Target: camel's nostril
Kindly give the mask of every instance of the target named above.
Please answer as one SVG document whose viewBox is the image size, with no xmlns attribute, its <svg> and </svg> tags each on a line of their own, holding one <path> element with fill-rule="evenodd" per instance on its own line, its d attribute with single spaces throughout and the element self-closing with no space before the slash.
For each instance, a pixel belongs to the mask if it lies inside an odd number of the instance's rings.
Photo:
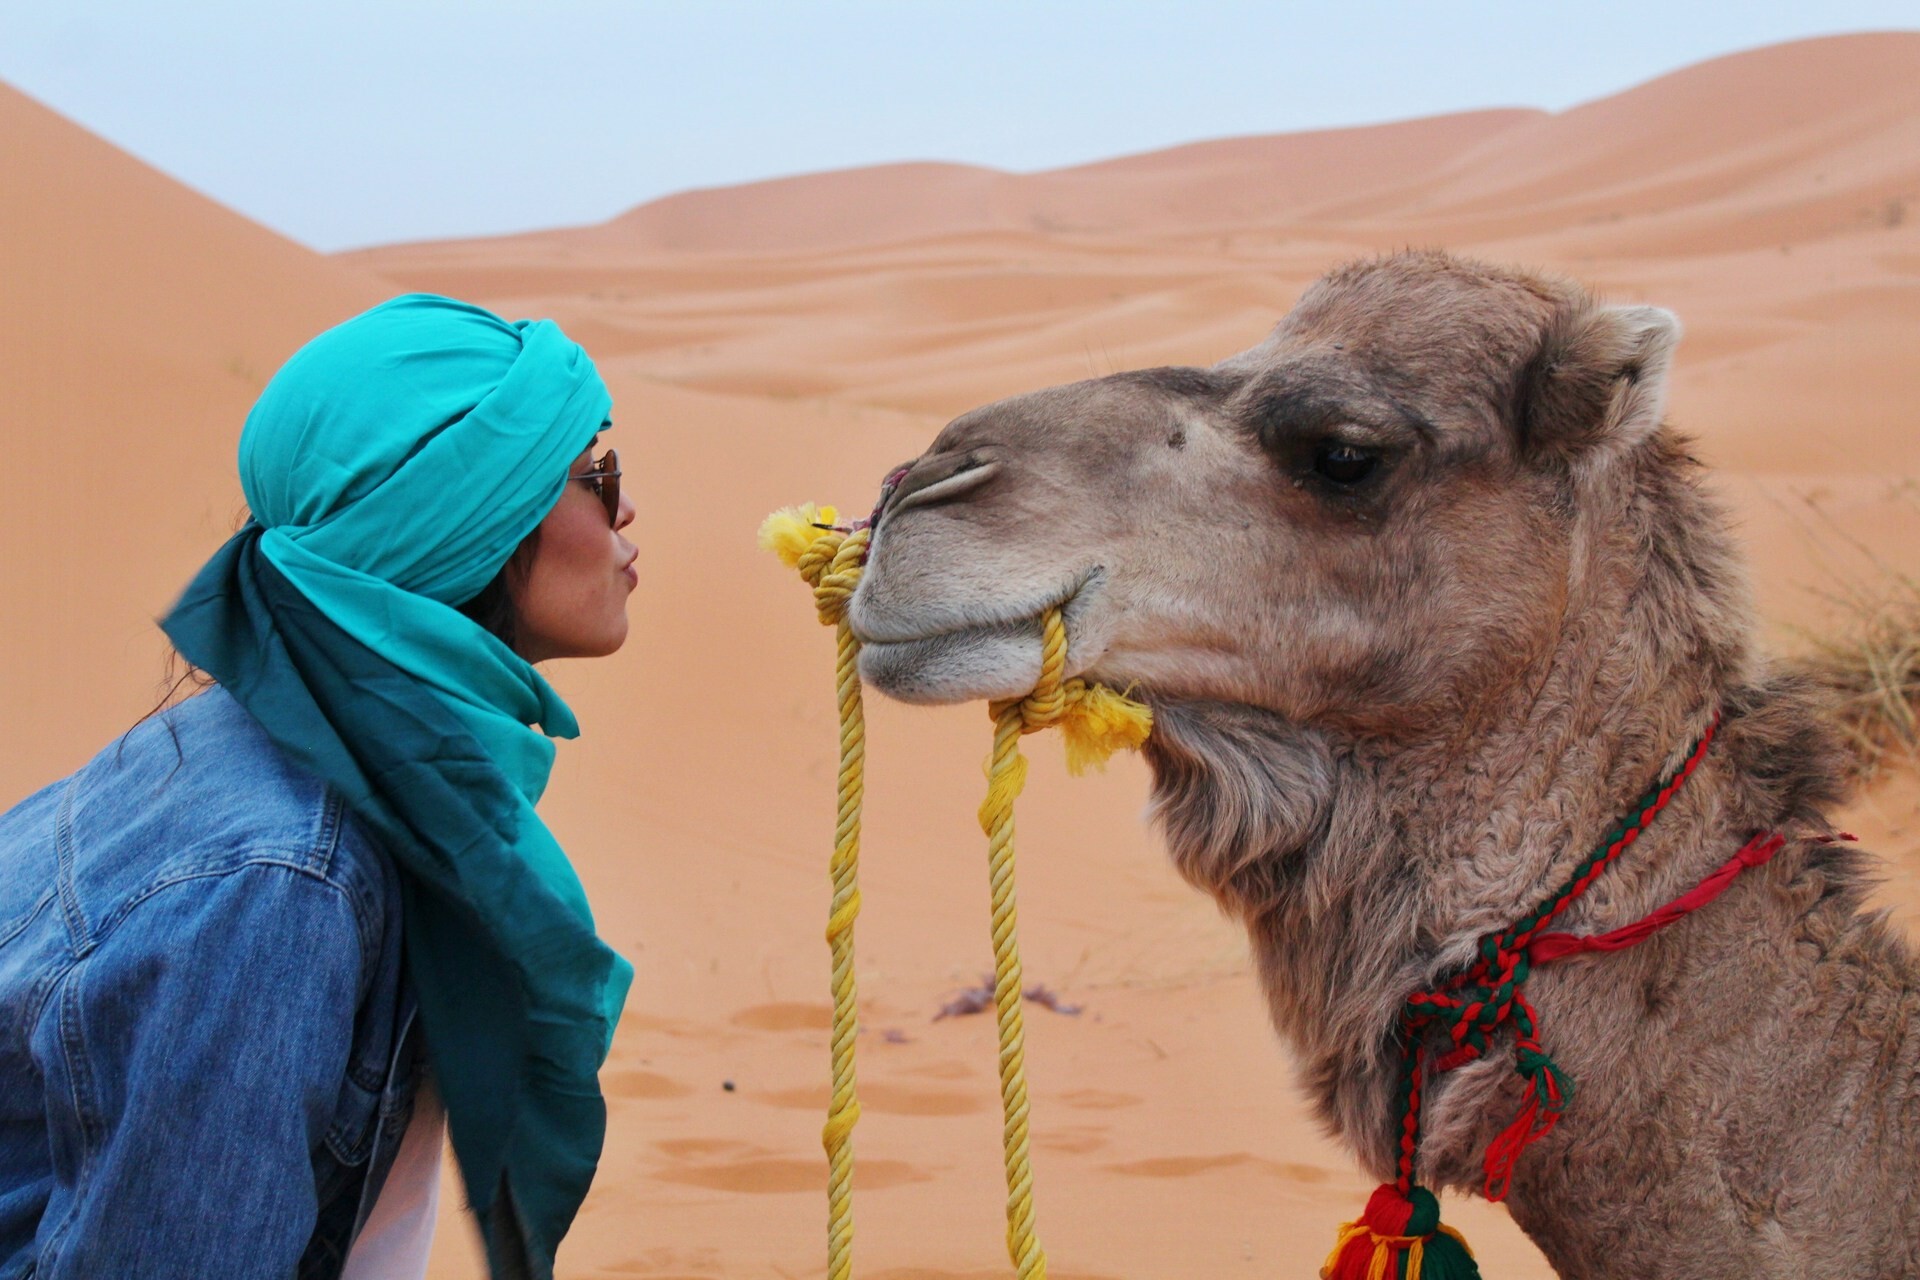
<svg viewBox="0 0 1920 1280">
<path fill-rule="evenodd" d="M 996 451 L 985 447 L 976 447 L 963 452 L 923 460 L 911 465 L 888 496 L 883 497 L 881 515 L 894 515 L 912 506 L 929 505 L 957 497 L 982 485 L 999 472 L 1001 464 Z"/>
<path fill-rule="evenodd" d="M 870 527 L 877 527 L 885 508 L 897 489 L 899 484 L 912 468 L 913 463 L 906 463 L 898 466 L 889 473 L 882 484 L 874 507 L 867 522 Z"/>
</svg>

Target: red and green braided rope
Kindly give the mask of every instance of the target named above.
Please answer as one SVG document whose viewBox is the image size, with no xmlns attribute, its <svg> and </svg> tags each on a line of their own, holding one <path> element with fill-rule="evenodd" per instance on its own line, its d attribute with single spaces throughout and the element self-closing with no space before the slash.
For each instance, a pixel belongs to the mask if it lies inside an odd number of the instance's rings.
<svg viewBox="0 0 1920 1280">
<path fill-rule="evenodd" d="M 1610 866 L 1666 807 L 1703 760 L 1720 725 L 1717 715 L 1674 773 L 1646 793 L 1631 812 L 1579 864 L 1564 884 L 1511 928 L 1482 938 L 1478 962 L 1433 990 L 1411 993 L 1402 1008 L 1401 1031 L 1406 1048 L 1406 1065 L 1396 1105 L 1402 1117 L 1396 1184 L 1403 1194 L 1411 1194 L 1419 1137 L 1422 1039 L 1431 1028 L 1444 1028 L 1452 1045 L 1434 1065 L 1442 1073 L 1486 1054 L 1498 1029 L 1511 1022 L 1516 1032 L 1515 1069 L 1529 1084 L 1529 1101 L 1513 1125 L 1498 1139 L 1488 1153 L 1487 1197 L 1496 1201 L 1505 1197 L 1515 1159 L 1526 1145 L 1549 1131 L 1573 1096 L 1573 1085 L 1539 1042 L 1537 1014 L 1520 990 L 1533 969 L 1527 946 Z"/>
</svg>

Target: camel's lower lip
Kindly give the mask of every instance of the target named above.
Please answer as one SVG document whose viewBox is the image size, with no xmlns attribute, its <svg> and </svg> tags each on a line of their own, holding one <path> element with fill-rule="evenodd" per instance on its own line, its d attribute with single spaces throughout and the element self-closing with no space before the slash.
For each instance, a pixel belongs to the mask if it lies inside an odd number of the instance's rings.
<svg viewBox="0 0 1920 1280">
<path fill-rule="evenodd" d="M 863 647 L 922 645 L 933 645 L 963 637 L 983 638 L 1003 633 L 1038 627 L 1048 612 L 1057 609 L 1070 618 L 1084 595 L 1104 577 L 1104 571 L 1096 566 L 1081 574 L 1053 599 L 1027 608 L 1018 615 L 986 623 L 939 627 L 922 631 L 899 625 L 895 619 L 887 618 L 877 628 L 871 612 L 864 615 L 857 598 L 851 617 L 855 637 Z"/>
<path fill-rule="evenodd" d="M 1034 614 L 1008 621 L 985 625 L 960 627 L 918 635 L 885 639 L 856 636 L 863 651 L 895 651 L 903 653 L 915 651 L 935 652 L 958 645 L 1010 638 L 1041 625 L 1042 614 Z"/>
<path fill-rule="evenodd" d="M 858 662 L 862 679 L 885 694 L 910 702 L 943 703 L 1015 697 L 1030 691 L 1039 674 L 1043 632 L 1036 617 L 1015 622 L 954 630 L 913 640 L 868 642 L 862 645 Z"/>
<path fill-rule="evenodd" d="M 1085 589 L 1100 576 L 1097 570 L 1082 577 L 1061 598 L 1014 619 L 902 637 L 897 632 L 887 639 L 862 637 L 859 665 L 862 678 L 884 694 L 909 702 L 946 703 L 1019 697 L 1031 691 L 1040 677 L 1046 613 L 1057 608 L 1070 619 L 1077 605 L 1089 594 Z"/>
</svg>

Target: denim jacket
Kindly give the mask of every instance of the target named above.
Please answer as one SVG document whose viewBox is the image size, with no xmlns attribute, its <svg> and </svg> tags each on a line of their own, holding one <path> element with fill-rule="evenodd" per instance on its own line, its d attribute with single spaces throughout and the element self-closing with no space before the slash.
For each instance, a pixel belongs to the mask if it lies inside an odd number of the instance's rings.
<svg viewBox="0 0 1920 1280">
<path fill-rule="evenodd" d="M 219 1280 L 226 1277 L 337 1277 L 409 1120 L 420 1063 L 411 1002 L 402 978 L 400 896 L 392 863 L 323 783 L 292 766 L 234 699 L 217 687 L 144 723 L 85 767 L 0 815 L 0 1280 Z"/>
</svg>

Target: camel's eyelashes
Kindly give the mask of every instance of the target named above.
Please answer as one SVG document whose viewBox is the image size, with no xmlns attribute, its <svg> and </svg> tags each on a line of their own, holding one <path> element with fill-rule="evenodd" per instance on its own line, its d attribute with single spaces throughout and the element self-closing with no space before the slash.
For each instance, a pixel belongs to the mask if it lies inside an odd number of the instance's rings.
<svg viewBox="0 0 1920 1280">
<path fill-rule="evenodd" d="M 1334 485 L 1349 488 L 1359 485 L 1374 473 L 1380 460 L 1377 453 L 1352 445 L 1335 443 L 1321 445 L 1315 449 L 1312 466 L 1315 474 Z"/>
</svg>

